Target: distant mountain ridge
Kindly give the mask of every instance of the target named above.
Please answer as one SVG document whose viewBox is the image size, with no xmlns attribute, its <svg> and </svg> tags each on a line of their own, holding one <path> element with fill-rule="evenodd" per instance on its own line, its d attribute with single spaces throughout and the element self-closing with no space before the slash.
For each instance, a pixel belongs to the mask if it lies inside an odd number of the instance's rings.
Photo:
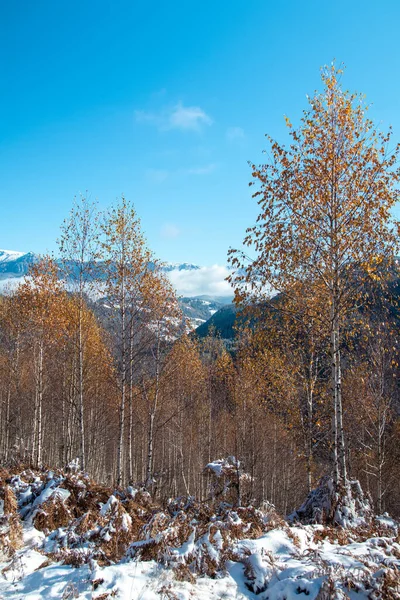
<svg viewBox="0 0 400 600">
<path fill-rule="evenodd" d="M 23 253 L 22 252 L 0 249 L 0 280 L 16 277 L 22 277 L 28 274 L 30 266 L 39 259 L 39 255 L 32 252 Z M 189 263 L 166 263 L 164 269 L 165 272 L 170 272 L 174 270 L 183 271 L 192 271 L 199 270 L 201 266 Z M 60 260 L 56 259 L 57 264 L 61 264 Z"/>
<path fill-rule="evenodd" d="M 25 253 L 0 249 L 0 281 L 5 279 L 25 276 L 28 272 L 29 268 L 37 259 L 37 255 L 31 252 Z"/>
<path fill-rule="evenodd" d="M 20 282 L 17 280 L 21 279 L 27 275 L 32 264 L 39 260 L 39 255 L 32 252 L 25 253 L 16 251 L 6 250 L 0 249 L 0 292 L 8 287 L 14 288 Z M 231 302 L 231 297 L 200 295 L 198 296 L 187 296 L 178 298 L 183 313 L 190 323 L 191 327 L 194 329 L 205 323 L 224 306 Z M 167 274 L 177 271 L 181 273 L 186 272 L 190 273 L 198 271 L 202 268 L 198 264 L 186 263 L 166 263 L 164 269 Z M 99 279 L 102 279 L 100 267 L 99 274 Z M 60 264 L 60 260 L 56 258 L 56 263 Z"/>
</svg>

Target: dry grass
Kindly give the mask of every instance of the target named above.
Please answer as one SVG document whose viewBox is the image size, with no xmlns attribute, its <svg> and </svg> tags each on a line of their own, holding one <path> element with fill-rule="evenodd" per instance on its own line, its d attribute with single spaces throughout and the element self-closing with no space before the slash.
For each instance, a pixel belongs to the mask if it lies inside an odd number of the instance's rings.
<svg viewBox="0 0 400 600">
<path fill-rule="evenodd" d="M 64 502 L 56 497 L 51 497 L 50 499 L 43 503 L 34 518 L 34 525 L 39 531 L 43 531 L 46 535 L 52 531 L 61 527 L 66 527 L 71 520 L 72 516 L 71 512 Z"/>
<path fill-rule="evenodd" d="M 382 600 L 398 600 L 400 597 L 400 574 L 397 569 L 387 568 L 383 574 L 381 590 L 380 591 Z"/>
<path fill-rule="evenodd" d="M 216 506 L 198 502 L 190 498 L 181 497 L 170 502 L 165 511 L 156 511 L 145 525 L 139 530 L 138 539 L 143 543 L 131 546 L 129 554 L 142 560 L 154 560 L 178 569 L 177 576 L 191 579 L 196 573 L 216 578 L 225 568 L 227 561 L 242 561 L 246 554 L 244 550 L 233 551 L 234 542 L 243 539 L 255 539 L 277 526 L 287 530 L 295 543 L 300 544 L 295 534 L 291 534 L 290 529 L 282 518 L 278 515 L 273 507 L 269 506 L 262 511 L 252 507 L 241 507 L 234 509 L 225 503 Z M 191 538 L 193 542 L 193 548 L 184 555 L 174 552 Z"/>
<path fill-rule="evenodd" d="M 79 536 L 83 536 L 90 531 L 92 531 L 99 523 L 99 514 L 97 509 L 96 513 L 94 510 L 89 510 L 81 516 L 77 518 L 75 522 L 75 531 Z"/>
<path fill-rule="evenodd" d="M 3 508 L 4 514 L 0 520 L 1 529 L 0 538 L 0 551 L 5 558 L 11 557 L 15 552 L 19 548 L 22 546 L 22 526 L 18 511 L 17 500 L 14 492 L 9 485 L 5 485 L 0 491 L 4 504 Z"/>
<path fill-rule="evenodd" d="M 318 594 L 316 598 L 316 600 L 335 600 L 337 597 L 334 580 L 330 577 L 328 577 L 328 579 L 323 582 Z"/>
<path fill-rule="evenodd" d="M 349 536 L 349 531 L 342 528 L 326 527 L 319 529 L 314 532 L 313 537 L 313 543 L 320 543 L 326 540 L 332 543 L 337 543 L 342 546 L 346 545 L 350 543 Z"/>
<path fill-rule="evenodd" d="M 330 527 L 326 526 L 315 531 L 313 537 L 313 542 L 318 543 L 327 540 L 333 543 L 337 543 L 342 546 L 355 542 L 362 542 L 372 538 L 393 538 L 395 531 L 391 528 L 374 519 L 366 526 L 353 527 L 347 529 L 340 527 Z M 400 542 L 400 535 L 397 535 L 397 541 Z"/>
<path fill-rule="evenodd" d="M 110 516 L 106 514 L 106 524 L 102 531 L 106 531 L 110 539 L 106 541 L 102 540 L 100 544 L 100 548 L 106 558 L 111 561 L 116 562 L 120 560 L 125 554 L 132 540 L 132 536 L 130 520 L 125 517 L 129 517 L 124 508 L 119 502 L 114 512 Z"/>
<path fill-rule="evenodd" d="M 193 584 L 197 581 L 195 577 L 186 564 L 178 564 L 177 566 L 173 568 L 173 572 L 176 580 L 178 581 L 187 582 Z"/>
</svg>

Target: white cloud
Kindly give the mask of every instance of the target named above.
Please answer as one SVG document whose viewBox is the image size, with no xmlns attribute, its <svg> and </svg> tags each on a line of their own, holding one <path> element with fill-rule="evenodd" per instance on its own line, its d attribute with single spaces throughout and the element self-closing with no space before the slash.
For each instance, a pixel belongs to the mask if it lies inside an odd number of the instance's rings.
<svg viewBox="0 0 400 600">
<path fill-rule="evenodd" d="M 137 122 L 150 124 L 155 126 L 162 131 L 176 129 L 184 131 L 199 131 L 205 126 L 210 126 L 213 122 L 210 116 L 201 108 L 197 106 L 184 106 L 181 102 L 170 108 L 165 108 L 158 112 L 154 112 L 143 110 L 135 110 L 135 118 Z"/>
<path fill-rule="evenodd" d="M 171 281 L 179 295 L 190 297 L 193 296 L 203 295 L 231 297 L 233 293 L 231 286 L 225 279 L 230 273 L 226 266 L 216 265 L 208 267 L 203 267 L 193 270 L 173 270 L 168 273 Z"/>
<path fill-rule="evenodd" d="M 242 140 L 245 136 L 245 133 L 242 127 L 229 127 L 226 132 L 226 137 L 228 141 Z"/>
<path fill-rule="evenodd" d="M 162 226 L 161 231 L 161 236 L 166 239 L 173 239 L 177 238 L 180 234 L 180 231 L 178 227 L 173 223 L 166 223 Z"/>
<path fill-rule="evenodd" d="M 212 119 L 206 114 L 204 110 L 199 107 L 194 106 L 190 107 L 185 107 L 182 103 L 178 103 L 169 115 L 169 126 L 171 129 L 175 128 L 185 130 L 193 130 L 198 131 L 204 125 L 212 125 Z"/>
<path fill-rule="evenodd" d="M 190 270 L 184 269 L 180 271 L 175 269 L 167 273 L 178 294 L 187 297 L 202 295 L 229 297 L 233 297 L 233 291 L 229 283 L 224 279 L 231 273 L 226 266 L 216 265 Z M 4 280 L 0 280 L 0 292 L 5 293 L 14 291 L 19 284 L 23 282 L 25 278 L 13 278 Z M 180 235 L 180 230 L 174 223 L 166 223 L 161 230 L 165 237 L 173 238 Z M 93 300 L 103 297 L 105 292 L 104 282 L 96 282 L 96 286 L 91 290 L 90 295 Z"/>
</svg>

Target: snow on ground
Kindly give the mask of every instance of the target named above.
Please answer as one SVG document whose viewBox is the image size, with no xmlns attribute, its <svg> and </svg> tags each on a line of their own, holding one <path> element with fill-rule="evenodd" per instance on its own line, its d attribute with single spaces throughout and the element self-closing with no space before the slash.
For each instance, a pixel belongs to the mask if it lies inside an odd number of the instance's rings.
<svg viewBox="0 0 400 600">
<path fill-rule="evenodd" d="M 27 545 L 15 555 L 11 563 L 1 565 L 0 597 L 4 599 L 17 599 L 38 600 L 44 598 L 82 598 L 89 599 L 113 597 L 123 600 L 150 600 L 162 598 L 177 598 L 181 600 L 210 600 L 214 598 L 225 598 L 271 600 L 297 600 L 302 599 L 315 600 L 326 577 L 322 573 L 322 565 L 338 577 L 354 575 L 361 581 L 375 570 L 379 577 L 378 563 L 400 569 L 400 559 L 389 559 L 379 539 L 345 546 L 325 542 L 321 545 L 311 544 L 300 550 L 284 531 L 272 530 L 257 540 L 242 540 L 238 546 L 250 553 L 246 564 L 229 561 L 225 571 L 218 578 L 198 577 L 195 583 L 177 581 L 173 570 L 160 565 L 153 561 L 123 561 L 118 564 L 102 567 L 98 566 L 94 560 L 77 568 L 57 562 L 49 564 L 41 549 L 39 535 L 37 551 Z M 373 599 L 372 590 L 365 590 L 360 583 L 360 590 L 352 590 L 350 598 Z M 313 526 L 309 526 L 305 533 L 311 534 Z M 394 548 L 400 551 L 400 544 L 394 544 Z M 296 527 L 292 532 L 296 536 Z"/>
<path fill-rule="evenodd" d="M 93 488 L 90 492 L 91 504 L 87 514 L 54 529 L 49 525 L 60 510 L 73 511 L 72 497 L 84 500 L 89 480 L 77 474 L 66 476 L 49 472 L 39 477 L 32 475 L 12 478 L 10 486 L 15 490 L 23 520 L 23 546 L 0 564 L 0 600 L 72 599 L 103 600 L 114 598 L 122 600 L 153 600 L 162 598 L 172 600 L 250 599 L 257 600 L 323 600 L 344 598 L 370 600 L 400 598 L 400 543 L 398 523 L 386 515 L 376 520 L 376 527 L 368 530 L 334 529 L 319 525 L 289 526 L 283 521 L 276 526 L 271 523 L 271 516 L 255 509 L 241 509 L 225 508 L 214 514 L 210 509 L 202 523 L 192 501 L 175 501 L 168 512 L 154 506 L 148 494 L 130 488 L 124 492 L 100 490 L 102 501 L 93 501 Z M 140 515 L 145 525 L 117 559 L 99 560 L 98 544 L 108 544 L 130 531 L 135 516 Z M 162 547 L 163 560 L 145 559 L 142 548 L 153 548 Z M 78 533 L 85 517 L 90 513 L 93 520 L 80 538 Z M 244 521 L 252 516 L 257 523 L 259 533 L 250 535 L 253 523 Z M 34 527 L 44 523 L 50 526 L 41 531 Z M 199 564 L 208 565 L 202 573 Z M 238 534 L 247 530 L 249 537 Z M 51 514 L 55 506 L 58 512 Z"/>
</svg>

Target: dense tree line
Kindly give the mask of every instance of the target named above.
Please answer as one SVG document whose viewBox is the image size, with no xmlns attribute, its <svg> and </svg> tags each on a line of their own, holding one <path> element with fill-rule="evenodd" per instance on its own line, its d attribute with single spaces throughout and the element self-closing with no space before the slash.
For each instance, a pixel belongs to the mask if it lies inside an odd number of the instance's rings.
<svg viewBox="0 0 400 600">
<path fill-rule="evenodd" d="M 36 465 L 63 466 L 81 456 L 83 431 L 86 470 L 97 479 L 116 483 L 142 485 L 159 497 L 164 498 L 185 494 L 206 498 L 209 494 L 209 478 L 203 474 L 204 466 L 213 459 L 238 454 L 252 477 L 247 498 L 268 499 L 285 508 L 293 507 L 304 496 L 303 461 L 289 431 L 281 418 L 265 405 L 266 388 L 260 376 L 258 358 L 243 354 L 236 360 L 227 352 L 221 339 L 212 334 L 200 342 L 182 333 L 176 307 L 165 306 L 166 289 L 142 310 L 127 303 L 127 331 L 122 331 L 121 304 L 114 304 L 101 319 L 96 318 L 92 303 L 66 291 L 57 274 L 57 267 L 49 257 L 45 257 L 32 269 L 31 276 L 14 293 L 1 297 L 0 395 L 1 399 L 1 458 L 4 462 L 21 461 Z M 79 344 L 80 319 L 82 332 L 83 364 L 80 369 Z M 83 428 L 81 420 L 80 376 L 83 378 Z M 127 339 L 125 362 L 121 353 L 123 333 Z M 111 295 L 105 301 L 111 307 Z"/>
</svg>

